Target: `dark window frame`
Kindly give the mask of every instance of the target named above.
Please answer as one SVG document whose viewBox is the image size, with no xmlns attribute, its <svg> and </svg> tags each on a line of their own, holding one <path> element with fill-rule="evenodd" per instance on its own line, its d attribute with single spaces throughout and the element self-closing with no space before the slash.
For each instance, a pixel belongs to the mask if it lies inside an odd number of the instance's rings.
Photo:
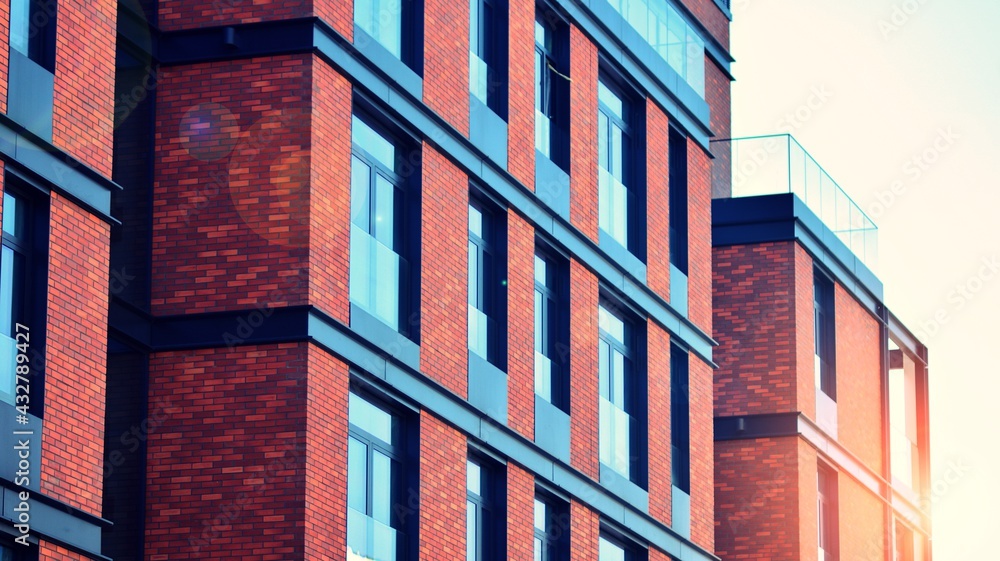
<svg viewBox="0 0 1000 561">
<path fill-rule="evenodd" d="M 28 5 L 27 22 L 20 22 L 22 24 L 27 23 L 28 29 L 27 46 L 28 52 L 23 52 L 11 42 L 10 48 L 22 54 L 49 72 L 54 73 L 56 58 L 56 35 L 58 12 L 58 5 L 57 0 L 24 0 Z M 18 23 L 11 20 L 10 25 L 12 30 Z M 42 25 L 36 25 L 42 21 Z M 13 3 L 11 7 L 13 12 Z"/>
<path fill-rule="evenodd" d="M 686 493 L 690 494 L 691 490 L 690 479 L 690 423 L 690 356 L 687 351 L 672 343 L 670 348 L 671 416 L 671 480 L 673 485 Z"/>
<path fill-rule="evenodd" d="M 611 296 L 602 294 L 598 304 L 598 314 L 602 308 L 624 323 L 624 341 L 618 341 L 613 334 L 608 333 L 598 326 L 598 345 L 609 345 L 609 359 L 616 350 L 624 356 L 623 364 L 625 369 L 622 385 L 624 396 L 622 408 L 630 418 L 629 451 L 630 455 L 628 480 L 643 488 L 647 485 L 648 435 L 647 420 L 648 416 L 647 401 L 648 402 L 644 347 L 646 333 L 641 318 L 629 309 L 620 301 Z M 599 395 L 616 405 L 615 400 L 601 394 L 599 388 Z M 602 376 L 603 364 L 598 364 L 598 376 Z M 610 391 L 612 383 L 610 379 L 608 385 Z"/>
<path fill-rule="evenodd" d="M 550 40 L 551 46 L 544 45 L 535 40 L 535 85 L 537 89 L 535 99 L 535 108 L 549 119 L 549 137 L 548 158 L 565 172 L 569 170 L 570 151 L 569 126 L 570 113 L 569 60 L 569 25 L 549 7 L 540 5 L 536 8 L 535 25 L 543 28 Z"/>
<path fill-rule="evenodd" d="M 636 88 L 614 70 L 605 67 L 599 71 L 598 88 L 602 85 L 622 103 L 622 116 L 620 117 L 598 97 L 598 165 L 614 176 L 613 172 L 601 159 L 601 142 L 607 142 L 607 159 L 612 160 L 611 150 L 613 136 L 612 125 L 622 130 L 622 177 L 618 178 L 628 193 L 626 227 L 627 244 L 623 247 L 643 262 L 646 258 L 646 171 L 644 146 L 645 130 L 645 99 Z M 606 120 L 607 124 L 606 139 L 601 139 L 600 126 Z M 609 237 L 613 237 L 610 232 L 605 231 Z M 598 202 L 600 208 L 600 196 Z"/>
<path fill-rule="evenodd" d="M 642 548 L 632 540 L 627 538 L 619 532 L 608 528 L 602 527 L 599 536 L 599 540 L 603 540 L 609 543 L 623 551 L 625 561 L 646 561 L 646 550 Z M 599 557 L 597 561 L 605 561 Z"/>
<path fill-rule="evenodd" d="M 397 533 L 397 559 L 416 558 L 419 544 L 418 512 L 419 508 L 414 490 L 419 488 L 419 474 L 416 460 L 419 456 L 417 428 L 409 410 L 370 390 L 364 385 L 351 383 L 350 393 L 393 417 L 397 427 L 396 443 L 388 443 L 351 422 L 348 412 L 348 441 L 353 438 L 366 446 L 366 516 L 372 517 L 373 487 L 375 483 L 372 479 L 375 450 L 381 452 L 398 465 L 393 484 L 396 488 L 391 491 L 393 498 L 390 525 Z M 347 478 L 350 479 L 350 458 L 347 463 Z"/>
<path fill-rule="evenodd" d="M 506 214 L 494 204 L 475 193 L 470 193 L 469 205 L 470 219 L 472 210 L 476 210 L 482 218 L 482 235 L 473 234 L 470 223 L 468 230 L 468 242 L 477 251 L 476 287 L 472 286 L 472 265 L 468 263 L 469 271 L 469 304 L 474 306 L 487 317 L 487 353 L 486 360 L 501 370 L 506 370 L 506 338 L 507 296 L 505 280 L 507 272 L 506 231 Z M 476 302 L 472 302 L 473 287 L 476 293 Z M 490 323 L 494 329 L 490 330 Z"/>
<path fill-rule="evenodd" d="M 357 98 L 351 116 L 360 120 L 395 148 L 395 169 L 388 169 L 385 164 L 351 139 L 351 156 L 358 158 L 372 170 L 369 180 L 369 200 L 375 200 L 376 177 L 380 176 L 390 181 L 395 188 L 393 251 L 407 263 L 406 271 L 402 272 L 398 290 L 399 305 L 398 316 L 398 332 L 419 345 L 420 259 L 421 252 L 420 187 L 420 144 L 409 134 L 390 119 L 384 116 L 364 98 Z M 370 205 L 369 223 L 374 223 L 375 205 Z M 366 233 L 374 237 L 369 228 Z"/>
<path fill-rule="evenodd" d="M 541 311 L 535 303 L 535 326 L 540 322 L 544 330 L 544 337 L 540 340 L 536 329 L 534 336 L 535 350 L 547 357 L 552 365 L 550 385 L 552 389 L 550 403 L 568 414 L 570 397 L 569 384 L 570 353 L 569 336 L 569 285 L 568 262 L 558 254 L 543 245 L 536 244 L 534 259 L 544 261 L 546 270 L 546 277 L 544 285 L 537 279 L 537 262 L 533 267 L 533 293 L 538 295 L 543 305 Z M 540 342 L 542 349 L 538 348 Z"/>
<path fill-rule="evenodd" d="M 28 410 L 30 414 L 40 418 L 44 418 L 45 369 L 45 354 L 47 327 L 48 253 L 50 217 L 49 194 L 23 177 L 8 166 L 4 179 L 3 193 L 16 199 L 24 209 L 23 216 L 26 222 L 24 229 L 24 240 L 1 231 L 2 246 L 18 254 L 23 260 L 24 269 L 20 274 L 20 287 L 16 280 L 12 292 L 12 300 L 21 300 L 19 309 L 12 301 L 12 338 L 14 334 L 14 324 L 19 323 L 29 328 L 29 357 L 31 398 Z"/>
<path fill-rule="evenodd" d="M 837 400 L 836 351 L 835 290 L 833 281 L 818 269 L 814 269 L 814 335 L 815 355 L 819 358 L 820 382 L 818 389 L 835 401 Z"/>
<path fill-rule="evenodd" d="M 424 40 L 423 15 L 423 0 L 399 0 L 401 5 L 400 18 L 400 55 L 399 59 L 419 76 L 423 74 L 423 44 Z M 352 14 L 352 25 L 359 25 L 356 20 L 356 8 Z M 388 52 L 388 48 L 381 44 L 376 37 L 371 38 Z"/>
<path fill-rule="evenodd" d="M 668 136 L 668 207 L 669 235 L 669 253 L 670 263 L 684 274 L 688 274 L 689 228 L 689 206 L 687 146 L 687 135 L 670 125 Z"/>
<path fill-rule="evenodd" d="M 540 528 L 534 524 L 534 540 L 533 547 L 541 547 L 539 554 L 541 561 L 568 561 L 570 557 L 570 546 L 569 537 L 570 527 L 569 508 L 567 503 L 543 491 L 536 491 L 534 502 L 543 504 L 545 508 L 545 514 L 544 518 L 545 528 Z"/>
<path fill-rule="evenodd" d="M 466 561 L 499 561 L 506 558 L 506 510 L 505 506 L 506 488 L 504 476 L 504 466 L 478 453 L 470 451 L 467 460 L 467 467 L 474 463 L 479 467 L 480 477 L 479 485 L 481 493 L 474 493 L 467 485 L 466 504 L 468 509 L 470 504 L 476 509 L 476 523 L 475 532 L 478 548 L 474 556 Z M 466 519 L 467 531 L 470 521 Z"/>
<path fill-rule="evenodd" d="M 487 68 L 487 96 L 486 105 L 503 120 L 507 120 L 508 54 L 508 7 L 505 0 L 470 0 L 470 28 L 469 43 L 470 51 L 483 60 Z M 473 4 L 477 5 L 475 11 L 480 17 L 473 23 Z M 476 28 L 475 34 L 472 27 Z"/>
</svg>

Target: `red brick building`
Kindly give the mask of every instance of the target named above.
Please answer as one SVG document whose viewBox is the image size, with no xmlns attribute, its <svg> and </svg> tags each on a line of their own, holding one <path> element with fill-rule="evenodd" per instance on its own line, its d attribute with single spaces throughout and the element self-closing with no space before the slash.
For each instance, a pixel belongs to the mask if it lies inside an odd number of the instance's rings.
<svg viewBox="0 0 1000 561">
<path fill-rule="evenodd" d="M 718 176 L 713 207 L 714 334 L 718 343 L 714 393 L 715 425 L 716 551 L 721 559 L 929 561 L 930 557 L 930 503 L 927 350 L 883 305 L 883 286 L 871 271 L 876 258 L 876 227 L 792 137 L 780 136 L 714 142 L 715 149 L 732 155 L 732 180 Z"/>
</svg>

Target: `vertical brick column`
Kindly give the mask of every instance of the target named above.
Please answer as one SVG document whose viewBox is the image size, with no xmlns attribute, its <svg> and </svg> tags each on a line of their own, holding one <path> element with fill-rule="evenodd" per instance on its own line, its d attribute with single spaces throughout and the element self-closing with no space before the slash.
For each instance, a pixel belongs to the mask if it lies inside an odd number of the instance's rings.
<svg viewBox="0 0 1000 561">
<path fill-rule="evenodd" d="M 466 465 L 468 454 L 466 436 L 425 411 L 420 414 L 420 510 L 419 514 L 420 538 L 419 555 L 421 559 L 464 559 L 466 554 Z"/>
<path fill-rule="evenodd" d="M 151 410 L 158 396 L 169 395 L 175 412 L 166 416 L 147 439 L 145 558 L 152 560 L 225 558 L 240 550 L 243 560 L 303 558 L 308 390 L 305 380 L 308 366 L 308 343 L 287 344 L 202 350 L 184 354 L 176 352 L 159 353 L 150 358 L 149 383 Z M 343 454 L 342 429 L 330 433 L 331 443 Z"/>
<path fill-rule="evenodd" d="M 570 87 L 571 118 L 570 123 L 571 155 L 571 175 L 570 214 L 572 224 L 593 240 L 598 240 L 598 164 L 597 127 L 598 101 L 597 97 L 598 81 L 598 64 L 597 49 L 576 26 L 570 24 L 570 73 L 572 80 Z"/>
<path fill-rule="evenodd" d="M 815 344 L 815 325 L 814 266 L 812 258 L 800 244 L 794 244 L 794 306 L 793 310 L 794 316 L 795 335 L 794 340 L 796 378 L 796 408 L 811 419 L 816 420 Z"/>
<path fill-rule="evenodd" d="M 468 216 L 469 189 L 467 176 L 425 142 L 423 149 L 421 231 L 422 246 L 421 283 L 421 370 L 456 394 L 464 398 L 468 396 Z"/>
<path fill-rule="evenodd" d="M 40 488 L 42 493 L 92 514 L 100 515 L 102 506 L 103 450 L 107 340 L 110 225 L 53 191 L 50 197 L 50 213 L 45 372 L 44 433 L 41 442 Z"/>
<path fill-rule="evenodd" d="M 649 514 L 666 524 L 671 525 L 672 479 L 671 434 L 671 408 L 670 335 L 652 320 L 647 320 L 647 347 L 648 367 L 647 371 L 648 391 L 648 473 Z"/>
<path fill-rule="evenodd" d="M 309 181 L 309 300 L 337 319 L 345 323 L 349 322 L 350 233 L 352 92 L 350 83 L 319 58 L 315 56 L 312 60 L 313 69 L 311 135 L 311 167 Z"/>
<path fill-rule="evenodd" d="M 465 1 L 445 0 L 424 0 L 424 60 L 423 101 L 442 118 L 461 133 L 468 136 L 469 130 L 469 55 L 469 3 Z"/>
<path fill-rule="evenodd" d="M 809 561 L 817 560 L 818 555 L 818 455 L 815 449 L 803 439 L 798 439 L 797 450 L 798 455 L 797 470 L 794 479 L 789 479 L 787 485 L 793 485 L 798 487 L 798 539 L 800 550 L 798 559 Z M 878 558 L 870 561 L 883 561 Z M 841 559 L 850 559 L 842 556 Z"/>
<path fill-rule="evenodd" d="M 598 558 L 600 529 L 599 525 L 600 519 L 598 514 L 581 503 L 571 500 L 570 507 L 570 515 L 571 525 L 570 534 L 571 552 L 570 557 L 571 561 L 592 561 Z"/>
<path fill-rule="evenodd" d="M 651 98 L 646 100 L 646 150 L 647 180 L 646 203 L 647 225 L 647 285 L 665 299 L 669 300 L 670 291 L 669 220 L 669 189 L 676 186 L 669 186 L 669 151 L 668 147 L 669 123 L 667 116 Z"/>
<path fill-rule="evenodd" d="M 56 39 L 56 58 L 53 105 L 53 144 L 90 166 L 105 176 L 111 176 L 112 159 L 116 24 L 117 3 L 113 0 L 60 0 L 58 7 Z"/>
<path fill-rule="evenodd" d="M 693 354 L 690 357 L 689 376 L 691 479 L 691 540 L 709 551 L 714 551 L 714 520 L 715 514 L 714 491 L 714 467 L 713 394 L 713 368 Z"/>
<path fill-rule="evenodd" d="M 507 462 L 507 559 L 534 559 L 534 479 L 531 474 L 516 464 Z"/>
<path fill-rule="evenodd" d="M 508 318 L 507 322 L 508 352 L 507 370 L 508 374 L 508 425 L 529 439 L 534 439 L 534 228 L 512 210 L 507 213 L 508 234 L 507 239 L 507 274 Z"/>
<path fill-rule="evenodd" d="M 598 403 L 599 398 L 598 375 L 598 315 L 599 289 L 596 277 L 576 260 L 570 260 L 570 280 L 572 297 L 570 307 L 570 346 L 573 351 L 570 370 L 571 401 L 571 465 L 585 474 L 595 479 L 599 478 L 599 433 Z"/>
<path fill-rule="evenodd" d="M 508 155 L 508 169 L 513 176 L 530 189 L 534 190 L 535 149 L 534 134 L 535 124 L 534 73 L 535 69 L 534 56 L 534 36 L 535 6 L 533 2 L 514 1 L 510 2 L 508 15 L 509 35 Z"/>
<path fill-rule="evenodd" d="M 688 189 L 689 247 L 689 317 L 693 323 L 707 333 L 712 333 L 713 300 L 712 295 L 712 240 L 711 207 L 711 161 L 708 156 L 694 140 L 689 138 L 687 142 L 688 146 Z"/>
<path fill-rule="evenodd" d="M 308 345 L 308 407 L 305 430 L 305 537 L 304 550 L 306 561 L 342 558 L 346 549 L 348 407 L 349 367 L 331 356 L 327 351 L 314 345 Z"/>
<path fill-rule="evenodd" d="M 7 98 L 9 74 L 9 48 L 0 49 L 0 112 L 7 114 Z M 9 45 L 10 29 L 10 2 L 4 2 L 0 4 L 0 45 Z"/>
</svg>

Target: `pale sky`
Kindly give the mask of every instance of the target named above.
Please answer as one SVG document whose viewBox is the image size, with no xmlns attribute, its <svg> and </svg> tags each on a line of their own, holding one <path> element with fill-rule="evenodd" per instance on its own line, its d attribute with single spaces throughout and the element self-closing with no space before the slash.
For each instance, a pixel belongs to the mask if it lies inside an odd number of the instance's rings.
<svg viewBox="0 0 1000 561">
<path fill-rule="evenodd" d="M 997 559 L 996 505 L 1000 505 L 1000 448 L 995 430 L 1000 426 L 1000 376 L 993 356 L 1000 306 L 1000 197 L 995 169 L 1000 160 L 1000 41 L 1000 1 L 981 0 L 733 0 L 732 52 L 734 56 L 733 137 L 790 131 L 879 226 L 879 276 L 885 285 L 886 303 L 930 348 L 934 554 L 937 561 Z"/>
</svg>

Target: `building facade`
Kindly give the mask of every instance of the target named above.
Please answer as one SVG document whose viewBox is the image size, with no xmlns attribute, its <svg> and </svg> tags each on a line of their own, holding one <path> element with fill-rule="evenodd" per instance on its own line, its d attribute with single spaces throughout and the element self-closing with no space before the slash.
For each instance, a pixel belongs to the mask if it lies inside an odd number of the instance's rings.
<svg viewBox="0 0 1000 561">
<path fill-rule="evenodd" d="M 718 151 L 730 155 L 732 176 L 716 186 L 713 206 L 714 334 L 718 342 L 714 397 L 715 419 L 716 551 L 721 559 L 929 561 L 931 551 L 927 349 L 884 305 L 883 286 L 872 272 L 876 258 L 876 227 L 795 139 L 785 135 L 714 142 Z"/>
</svg>

